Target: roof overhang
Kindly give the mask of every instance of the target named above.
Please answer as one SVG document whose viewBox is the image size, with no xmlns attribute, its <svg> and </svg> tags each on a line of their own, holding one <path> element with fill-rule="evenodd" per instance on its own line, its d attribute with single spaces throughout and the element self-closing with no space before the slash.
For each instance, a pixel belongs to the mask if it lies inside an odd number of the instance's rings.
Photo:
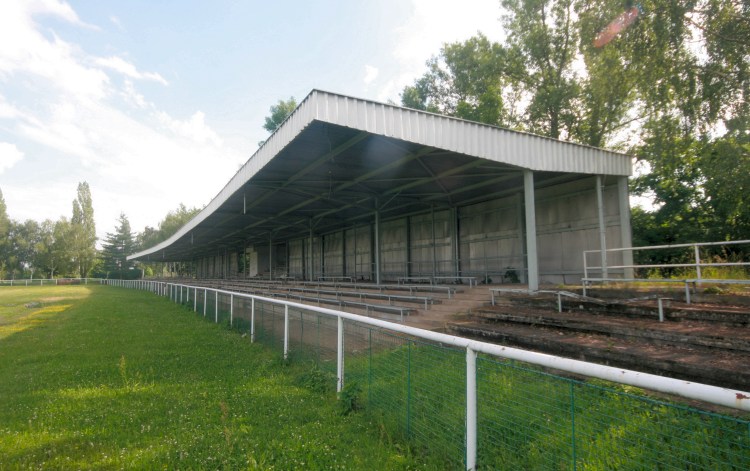
<svg viewBox="0 0 750 471">
<path fill-rule="evenodd" d="M 204 209 L 169 239 L 153 247 L 130 256 L 129 260 L 170 261 L 188 261 L 257 243 L 301 237 L 311 232 L 324 233 L 371 221 L 376 210 L 385 218 L 475 203 L 522 191 L 524 168 L 534 171 L 537 188 L 579 178 L 583 175 L 631 176 L 633 162 L 627 155 L 411 109 L 313 90 Z"/>
</svg>

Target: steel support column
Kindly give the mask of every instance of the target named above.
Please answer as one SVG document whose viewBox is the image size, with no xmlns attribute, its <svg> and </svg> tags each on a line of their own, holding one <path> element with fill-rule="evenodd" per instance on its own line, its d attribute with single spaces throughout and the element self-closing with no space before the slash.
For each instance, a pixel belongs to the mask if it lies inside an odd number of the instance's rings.
<svg viewBox="0 0 750 471">
<path fill-rule="evenodd" d="M 381 281 L 380 252 L 380 213 L 379 208 L 376 208 L 375 213 L 374 238 L 374 256 L 375 278 L 376 284 L 380 285 Z M 377 201 L 376 204 L 377 207 Z"/>
<path fill-rule="evenodd" d="M 524 182 L 524 195 L 525 213 L 526 235 L 526 245 L 527 257 L 528 277 L 527 281 L 529 290 L 536 291 L 539 287 L 539 275 L 537 245 L 536 220 L 535 204 L 534 175 L 531 170 L 523 170 Z"/>
<path fill-rule="evenodd" d="M 312 281 L 314 276 L 313 261 L 313 237 L 314 239 L 312 220 L 310 222 L 308 253 L 307 260 L 308 258 L 308 271 L 309 275 L 308 281 Z"/>
<path fill-rule="evenodd" d="M 604 203 L 602 176 L 597 174 L 596 179 L 597 213 L 598 215 L 599 237 L 600 252 L 601 262 L 601 276 L 604 278 L 608 278 L 606 234 L 606 227 Z"/>
<path fill-rule="evenodd" d="M 632 247 L 632 237 L 631 214 L 629 200 L 628 177 L 624 176 L 619 176 L 617 180 L 618 190 L 618 198 L 621 236 L 621 247 Z M 633 251 L 622 251 L 622 265 L 633 265 Z M 634 278 L 634 272 L 633 268 L 625 268 L 623 278 Z"/>
</svg>

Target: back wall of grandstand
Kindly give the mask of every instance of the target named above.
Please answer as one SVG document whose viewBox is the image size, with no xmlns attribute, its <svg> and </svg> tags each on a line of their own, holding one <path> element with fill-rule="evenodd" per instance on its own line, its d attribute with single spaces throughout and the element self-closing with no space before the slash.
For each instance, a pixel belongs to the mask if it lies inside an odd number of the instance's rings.
<svg viewBox="0 0 750 471">
<path fill-rule="evenodd" d="M 519 192 L 514 195 L 466 206 L 426 212 L 383 221 L 380 228 L 381 277 L 383 281 L 397 281 L 401 278 L 463 275 L 494 283 L 526 282 L 525 234 L 523 194 Z M 287 240 L 221 250 L 218 254 L 195 260 L 195 275 L 200 278 L 283 277 L 312 280 L 322 277 L 349 277 L 359 280 L 374 281 L 374 222 L 352 226 L 338 231 Z M 583 273 L 582 251 L 599 248 L 600 234 L 595 177 L 586 176 L 575 181 L 536 189 L 536 209 L 539 267 L 542 283 L 579 283 Z M 623 238 L 618 199 L 618 180 L 612 177 L 604 180 L 603 195 L 607 247 L 623 247 Z M 622 259 L 610 259 L 610 264 L 620 264 Z"/>
</svg>

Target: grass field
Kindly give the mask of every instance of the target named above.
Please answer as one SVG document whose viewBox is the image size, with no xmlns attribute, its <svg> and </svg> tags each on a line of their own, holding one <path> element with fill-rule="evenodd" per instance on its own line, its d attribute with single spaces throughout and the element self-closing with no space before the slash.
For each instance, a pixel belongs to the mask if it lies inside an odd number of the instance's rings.
<svg viewBox="0 0 750 471">
<path fill-rule="evenodd" d="M 199 321 L 180 307 L 150 293 L 97 286 L 0 288 L 0 469 L 134 469 L 401 469 L 434 468 L 421 457 L 413 455 L 407 446 L 391 439 L 381 425 L 363 414 L 340 415 L 333 392 L 309 387 L 311 366 L 305 363 L 283 364 L 278 355 L 221 326 Z"/>
<path fill-rule="evenodd" d="M 237 311 L 234 330 L 228 330 L 228 313 L 204 316 L 191 313 L 194 300 L 182 306 L 148 292 L 96 286 L 0 288 L 0 470 L 11 469 L 388 469 L 461 469 L 464 462 L 465 352 L 429 344 L 389 333 L 350 326 L 346 363 L 347 391 L 339 402 L 334 399 L 335 362 L 310 362 L 322 353 L 301 344 L 303 330 L 311 341 L 329 336 L 328 327 L 313 316 L 293 329 L 301 343 L 291 342 L 291 362 L 283 362 L 276 331 L 283 322 L 283 311 L 259 306 L 256 321 L 258 344 L 251 344 Z M 557 376 L 529 366 L 482 356 L 478 359 L 479 457 L 481 469 L 568 469 L 629 470 L 654 469 L 729 470 L 750 469 L 750 425 L 745 414 L 731 418 L 653 399 L 633 388 Z M 351 401 L 365 407 L 361 413 L 340 414 Z M 209 314 L 215 302 L 209 297 Z"/>
</svg>

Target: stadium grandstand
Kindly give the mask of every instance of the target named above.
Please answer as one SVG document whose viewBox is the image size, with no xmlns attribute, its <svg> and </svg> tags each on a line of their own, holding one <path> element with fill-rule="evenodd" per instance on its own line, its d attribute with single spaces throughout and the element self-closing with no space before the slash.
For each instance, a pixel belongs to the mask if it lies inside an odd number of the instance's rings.
<svg viewBox="0 0 750 471">
<path fill-rule="evenodd" d="M 313 90 L 215 197 L 195 218 L 164 242 L 128 257 L 143 262 L 180 262 L 189 268 L 190 277 L 211 279 L 246 278 L 310 280 L 333 279 L 374 282 L 525 283 L 531 290 L 548 283 L 579 283 L 583 275 L 582 251 L 631 246 L 630 210 L 627 180 L 632 171 L 632 159 L 627 155 L 416 110 L 321 91 Z M 609 260 L 612 265 L 632 265 L 632 260 Z"/>
</svg>

